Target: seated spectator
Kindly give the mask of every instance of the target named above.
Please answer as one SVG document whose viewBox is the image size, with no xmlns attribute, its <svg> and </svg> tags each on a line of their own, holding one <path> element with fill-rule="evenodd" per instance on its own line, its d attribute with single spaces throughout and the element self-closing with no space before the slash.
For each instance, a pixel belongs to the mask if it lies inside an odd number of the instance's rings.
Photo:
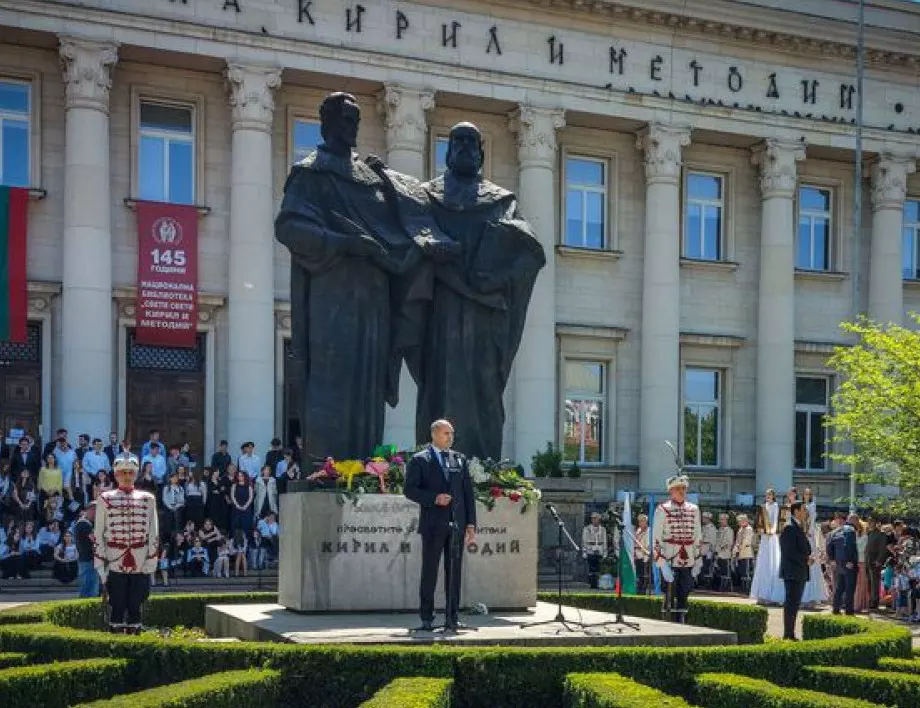
<svg viewBox="0 0 920 708">
<path fill-rule="evenodd" d="M 169 544 L 165 544 L 167 545 L 161 549 L 158 562 L 157 569 L 151 576 L 151 585 L 155 587 L 157 573 L 159 573 L 163 586 L 169 586 L 169 569 L 170 565 L 169 556 Z"/>
<path fill-rule="evenodd" d="M 4 460 L 0 462 L 0 519 L 5 518 L 12 513 L 11 504 L 12 490 L 15 485 L 15 477 L 11 474 L 9 464 Z M 0 537 L 0 542 L 4 541 L 5 537 Z M 0 532 L 4 532 L 1 526 Z"/>
<path fill-rule="evenodd" d="M 221 533 L 215 526 L 211 518 L 205 519 L 201 530 L 199 534 L 203 546 L 208 550 L 209 560 L 212 566 L 216 563 L 218 548 L 222 539 Z"/>
<path fill-rule="evenodd" d="M 261 536 L 263 546 L 268 552 L 269 560 L 275 561 L 278 557 L 278 541 L 279 527 L 274 513 L 270 513 L 257 524 L 257 529 Z"/>
<path fill-rule="evenodd" d="M 21 540 L 20 549 L 24 558 L 26 567 L 30 571 L 40 568 L 42 561 L 40 545 L 38 539 L 38 534 L 35 528 L 35 523 L 30 521 L 25 524 Z"/>
<path fill-rule="evenodd" d="M 24 524 L 26 521 L 38 519 L 38 494 L 34 483 L 28 470 L 22 470 L 20 477 L 13 488 L 11 495 L 11 506 L 14 516 L 19 522 Z"/>
<path fill-rule="evenodd" d="M 144 462 L 142 471 L 135 485 L 138 489 L 150 492 L 156 496 L 157 490 L 157 485 L 153 475 L 153 467 L 152 462 Z"/>
<path fill-rule="evenodd" d="M 238 577 L 247 575 L 247 557 L 248 543 L 245 534 L 241 529 L 237 529 L 234 533 L 230 546 L 229 551 L 234 567 L 234 575 Z"/>
<path fill-rule="evenodd" d="M 287 494 L 289 482 L 298 480 L 300 477 L 300 470 L 299 466 L 295 460 L 293 450 L 285 447 L 283 459 L 279 461 L 275 469 L 276 471 L 277 486 L 279 494 Z"/>
<path fill-rule="evenodd" d="M 200 538 L 196 536 L 191 547 L 188 549 L 186 557 L 186 565 L 188 570 L 188 574 L 194 577 L 204 577 L 208 575 L 209 571 L 209 561 L 206 549 L 202 546 Z"/>
<path fill-rule="evenodd" d="M 20 545 L 21 541 L 19 529 L 14 529 L 8 536 L 5 542 L 0 545 L 0 573 L 3 579 L 13 579 L 17 578 L 28 579 L 30 575 L 23 558 Z"/>
<path fill-rule="evenodd" d="M 62 522 L 67 528 L 76 522 L 82 509 L 82 504 L 75 499 L 73 495 L 73 491 L 69 488 L 65 488 L 62 501 Z"/>
<path fill-rule="evenodd" d="M 177 570 L 181 570 L 185 574 L 187 574 L 185 560 L 189 546 L 185 539 L 184 534 L 180 532 L 176 532 L 171 536 L 170 551 L 170 577 L 175 577 Z"/>
<path fill-rule="evenodd" d="M 38 533 L 38 540 L 42 561 L 44 563 L 49 563 L 53 560 L 54 554 L 54 550 L 60 542 L 60 530 L 58 521 L 51 521 L 48 525 L 41 528 Z"/>
<path fill-rule="evenodd" d="M 222 539 L 217 550 L 216 560 L 214 564 L 214 577 L 223 577 L 230 578 L 229 549 L 229 545 L 226 539 Z"/>
<path fill-rule="evenodd" d="M 258 530 L 253 532 L 253 539 L 248 551 L 248 563 L 250 568 L 257 570 L 263 570 L 266 566 L 267 556 L 267 552 L 262 543 L 263 540 Z"/>
<path fill-rule="evenodd" d="M 191 546 L 195 537 L 198 535 L 198 531 L 194 522 L 190 520 L 186 522 L 183 532 L 187 543 Z"/>
<path fill-rule="evenodd" d="M 76 546 L 73 539 L 73 535 L 69 530 L 64 532 L 62 542 L 55 549 L 54 554 L 53 577 L 65 584 L 71 583 L 76 579 L 78 572 L 78 554 Z"/>
</svg>

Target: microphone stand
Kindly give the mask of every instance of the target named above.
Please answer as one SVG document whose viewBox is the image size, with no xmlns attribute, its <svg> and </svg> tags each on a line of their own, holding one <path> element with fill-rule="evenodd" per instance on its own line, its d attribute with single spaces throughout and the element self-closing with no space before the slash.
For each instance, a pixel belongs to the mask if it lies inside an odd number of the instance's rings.
<svg viewBox="0 0 920 708">
<path fill-rule="evenodd" d="M 557 613 L 553 619 L 524 623 L 518 626 L 522 629 L 555 624 L 560 624 L 566 631 L 575 632 L 583 631 L 586 626 L 583 622 L 566 619 L 563 610 L 563 561 L 562 557 L 564 541 L 563 537 L 567 538 L 571 546 L 579 553 L 584 553 L 583 549 L 578 545 L 566 529 L 564 521 L 560 517 L 552 504 L 546 504 L 546 508 L 552 516 L 558 527 L 557 566 L 557 579 L 558 583 L 557 596 Z"/>
<path fill-rule="evenodd" d="M 618 549 L 616 567 L 617 589 L 615 600 L 615 619 L 591 624 L 585 625 L 585 629 L 615 625 L 618 632 L 622 633 L 624 627 L 632 629 L 636 631 L 640 631 L 640 624 L 627 621 L 624 617 L 622 599 L 622 578 L 620 572 L 620 564 L 621 560 L 620 555 L 626 548 L 622 549 Z M 632 538 L 634 545 L 637 541 L 631 530 L 625 528 L 621 517 L 616 513 L 611 510 L 610 516 L 615 526 L 620 532 L 621 538 L 625 533 L 627 538 Z"/>
</svg>

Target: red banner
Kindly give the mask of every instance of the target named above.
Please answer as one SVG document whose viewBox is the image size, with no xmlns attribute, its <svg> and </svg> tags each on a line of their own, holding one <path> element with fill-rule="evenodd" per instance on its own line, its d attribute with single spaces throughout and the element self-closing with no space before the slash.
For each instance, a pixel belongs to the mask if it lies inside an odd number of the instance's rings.
<svg viewBox="0 0 920 708">
<path fill-rule="evenodd" d="M 153 202 L 137 202 L 138 242 L 138 263 L 136 321 L 136 339 L 138 343 L 160 346 L 195 347 L 198 320 L 197 207 Z"/>
</svg>

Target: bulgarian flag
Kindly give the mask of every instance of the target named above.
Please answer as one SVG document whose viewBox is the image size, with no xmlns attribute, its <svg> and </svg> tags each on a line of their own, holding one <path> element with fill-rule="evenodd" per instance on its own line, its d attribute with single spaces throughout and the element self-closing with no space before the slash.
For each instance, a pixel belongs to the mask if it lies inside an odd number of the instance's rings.
<svg viewBox="0 0 920 708">
<path fill-rule="evenodd" d="M 28 308 L 26 266 L 26 246 L 28 189 L 0 186 L 0 341 L 8 341 L 25 343 L 27 339 L 27 318 Z"/>
<path fill-rule="evenodd" d="M 631 493 L 626 492 L 622 518 L 623 526 L 623 531 L 620 535 L 619 564 L 619 576 L 622 594 L 636 594 L 636 575 L 634 561 L 634 551 L 633 528 L 631 520 Z"/>
</svg>

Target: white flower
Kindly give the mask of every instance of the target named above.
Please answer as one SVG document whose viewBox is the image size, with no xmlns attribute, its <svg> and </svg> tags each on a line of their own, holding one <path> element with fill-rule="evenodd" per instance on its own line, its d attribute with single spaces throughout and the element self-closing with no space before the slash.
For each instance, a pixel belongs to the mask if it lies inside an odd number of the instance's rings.
<svg viewBox="0 0 920 708">
<path fill-rule="evenodd" d="M 538 488 L 534 488 L 533 492 L 536 500 L 540 500 L 542 497 L 542 491 Z"/>
<path fill-rule="evenodd" d="M 479 458 L 475 457 L 469 461 L 469 471 L 474 483 L 479 484 L 487 482 L 490 480 L 490 475 L 486 472 L 484 467 Z"/>
</svg>

